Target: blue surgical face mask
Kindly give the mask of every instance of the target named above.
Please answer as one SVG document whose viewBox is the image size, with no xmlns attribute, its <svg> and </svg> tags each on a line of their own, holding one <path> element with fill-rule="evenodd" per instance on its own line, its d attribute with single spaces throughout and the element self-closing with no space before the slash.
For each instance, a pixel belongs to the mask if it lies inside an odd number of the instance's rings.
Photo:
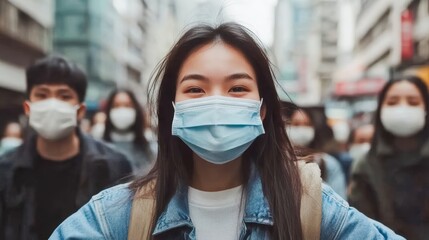
<svg viewBox="0 0 429 240">
<path fill-rule="evenodd" d="M 172 125 L 172 135 L 177 136 L 189 146 L 195 154 L 207 161 L 216 164 L 225 164 L 241 156 L 244 152 L 258 136 L 265 133 L 260 115 L 260 110 L 262 101 L 258 101 L 247 99 L 217 96 L 206 97 L 182 101 L 175 104 L 175 112 Z"/>
</svg>

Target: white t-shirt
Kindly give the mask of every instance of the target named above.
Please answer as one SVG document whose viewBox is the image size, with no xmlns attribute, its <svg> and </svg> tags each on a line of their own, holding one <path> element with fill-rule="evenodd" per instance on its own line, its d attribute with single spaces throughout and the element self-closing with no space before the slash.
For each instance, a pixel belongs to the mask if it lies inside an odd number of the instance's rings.
<svg viewBox="0 0 429 240">
<path fill-rule="evenodd" d="M 196 240 L 216 240 L 220 239 L 225 240 L 238 240 L 243 220 L 244 204 L 244 195 L 242 198 L 242 185 L 234 188 L 217 192 L 208 192 L 202 191 L 189 187 L 188 196 L 190 216 L 196 230 Z"/>
</svg>

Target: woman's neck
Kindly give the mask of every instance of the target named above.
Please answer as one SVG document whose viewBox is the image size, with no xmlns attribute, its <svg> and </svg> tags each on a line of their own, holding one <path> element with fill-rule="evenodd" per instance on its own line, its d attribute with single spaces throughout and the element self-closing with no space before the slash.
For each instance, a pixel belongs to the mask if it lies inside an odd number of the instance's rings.
<svg viewBox="0 0 429 240">
<path fill-rule="evenodd" d="M 234 160 L 228 163 L 220 165 L 214 164 L 211 163 L 202 159 L 198 156 L 194 155 L 194 165 L 193 174 L 191 182 L 191 187 L 204 191 L 220 191 L 233 188 L 238 186 L 242 184 L 243 179 L 242 168 L 242 159 L 240 158 Z"/>
<path fill-rule="evenodd" d="M 132 142 L 134 141 L 136 136 L 135 135 L 132 131 L 123 131 L 119 132 L 115 130 L 111 132 L 110 136 L 112 141 L 115 142 Z"/>
<path fill-rule="evenodd" d="M 402 138 L 396 137 L 393 143 L 396 148 L 402 151 L 409 151 L 414 150 L 418 148 L 418 139 L 415 137 L 410 137 Z"/>
<path fill-rule="evenodd" d="M 80 142 L 77 135 L 74 131 L 74 133 L 63 139 L 52 141 L 44 139 L 39 136 L 37 140 L 37 150 L 41 157 L 49 160 L 56 161 L 63 161 L 68 159 L 78 154 L 80 150 Z"/>
</svg>

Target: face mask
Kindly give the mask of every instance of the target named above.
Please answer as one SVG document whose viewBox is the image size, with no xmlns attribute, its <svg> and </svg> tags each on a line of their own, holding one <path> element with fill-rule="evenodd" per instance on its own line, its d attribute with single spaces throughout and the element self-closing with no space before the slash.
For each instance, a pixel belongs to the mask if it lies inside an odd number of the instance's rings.
<svg viewBox="0 0 429 240">
<path fill-rule="evenodd" d="M 425 118 L 426 114 L 424 110 L 418 107 L 404 106 L 394 106 L 390 107 L 383 107 L 381 111 L 381 122 L 386 130 L 396 136 L 401 137 L 408 137 L 414 135 L 424 128 L 425 124 Z"/>
<path fill-rule="evenodd" d="M 341 143 L 343 143 L 347 142 L 350 133 L 350 129 L 347 123 L 343 122 L 341 122 L 336 124 L 332 127 L 332 128 L 335 140 Z"/>
<path fill-rule="evenodd" d="M 360 144 L 353 144 L 350 148 L 349 153 L 353 160 L 359 160 L 366 156 L 366 155 L 369 151 L 371 146 L 370 143 L 362 143 Z"/>
<path fill-rule="evenodd" d="M 118 108 L 114 108 L 111 110 L 109 115 L 112 122 L 112 123 L 116 129 L 121 130 L 126 130 L 132 126 L 135 122 L 136 118 L 136 110 L 132 108 L 124 107 L 120 107 Z"/>
<path fill-rule="evenodd" d="M 290 126 L 286 128 L 288 135 L 289 138 L 293 144 L 294 145 L 303 146 L 307 146 L 314 140 L 315 132 L 314 128 L 313 127 L 305 126 Z"/>
<path fill-rule="evenodd" d="M 61 139 L 71 134 L 72 131 L 76 128 L 77 124 L 77 111 L 78 107 L 70 104 L 66 102 L 58 100 L 54 98 L 51 98 L 46 100 L 30 103 L 30 112 L 29 123 L 32 128 L 42 137 L 49 140 L 56 140 Z"/>
<path fill-rule="evenodd" d="M 260 115 L 261 102 L 253 100 L 227 97 L 217 96 L 207 97 L 183 101 L 175 103 L 175 112 L 172 125 L 172 135 L 177 136 L 192 149 L 192 151 L 206 161 L 216 164 L 225 164 L 241 156 L 244 152 L 258 136 L 265 133 Z"/>
<path fill-rule="evenodd" d="M 23 141 L 22 139 L 13 137 L 4 137 L 0 142 L 0 146 L 1 150 L 0 152 L 5 151 L 7 151 L 15 148 L 21 145 Z"/>
</svg>

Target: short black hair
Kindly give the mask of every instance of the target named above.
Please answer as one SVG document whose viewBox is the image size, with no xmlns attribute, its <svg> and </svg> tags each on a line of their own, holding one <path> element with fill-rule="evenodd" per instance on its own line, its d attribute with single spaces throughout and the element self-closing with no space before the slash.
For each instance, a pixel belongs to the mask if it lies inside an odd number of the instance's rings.
<svg viewBox="0 0 429 240">
<path fill-rule="evenodd" d="M 26 74 L 26 79 L 27 87 L 26 91 L 27 95 L 27 98 L 29 98 L 31 91 L 35 85 L 46 84 L 64 84 L 68 86 L 76 92 L 78 96 L 80 103 L 84 101 L 88 84 L 85 72 L 81 69 L 74 63 L 71 62 L 60 56 L 48 56 L 37 61 L 27 69 Z"/>
</svg>

